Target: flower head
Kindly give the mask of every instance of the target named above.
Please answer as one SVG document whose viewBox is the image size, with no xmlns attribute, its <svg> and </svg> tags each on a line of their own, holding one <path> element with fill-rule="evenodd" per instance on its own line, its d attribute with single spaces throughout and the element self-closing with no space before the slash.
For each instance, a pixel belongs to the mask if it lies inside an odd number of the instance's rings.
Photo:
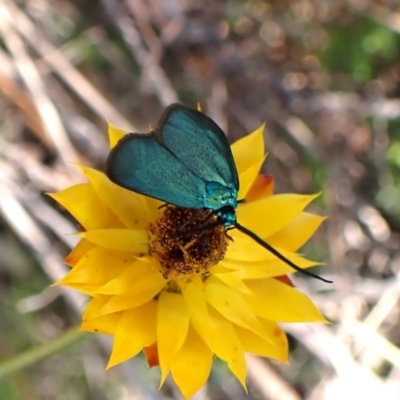
<svg viewBox="0 0 400 400">
<path fill-rule="evenodd" d="M 325 321 L 310 299 L 293 287 L 286 275 L 294 272 L 292 268 L 239 231 L 230 229 L 228 235 L 221 226 L 206 230 L 200 228 L 207 222 L 212 226 L 214 216 L 205 210 L 191 210 L 163 204 L 159 201 L 124 189 L 111 182 L 103 173 L 86 167 L 81 167 L 89 182 L 73 186 L 52 196 L 74 216 L 84 229 L 78 236 L 82 239 L 64 261 L 72 267 L 68 274 L 57 283 L 75 288 L 91 297 L 83 316 L 81 330 L 114 335 L 114 344 L 108 367 L 121 363 L 144 351 L 150 365 L 160 365 L 162 383 L 170 371 L 175 382 L 187 399 L 207 381 L 214 357 L 222 359 L 245 388 L 246 366 L 244 351 L 287 362 L 288 356 L 287 338 L 277 322 L 304 322 Z M 324 219 L 303 210 L 316 196 L 289 194 L 273 195 L 273 178 L 265 175 L 257 176 L 264 159 L 263 126 L 251 134 L 233 144 L 232 150 L 240 178 L 239 199 L 247 199 L 237 207 L 237 218 L 240 223 L 253 231 L 299 267 L 307 268 L 317 264 L 295 253 L 311 236 Z M 111 147 L 126 133 L 111 125 L 109 131 Z M 184 225 L 185 234 L 178 234 Z"/>
</svg>

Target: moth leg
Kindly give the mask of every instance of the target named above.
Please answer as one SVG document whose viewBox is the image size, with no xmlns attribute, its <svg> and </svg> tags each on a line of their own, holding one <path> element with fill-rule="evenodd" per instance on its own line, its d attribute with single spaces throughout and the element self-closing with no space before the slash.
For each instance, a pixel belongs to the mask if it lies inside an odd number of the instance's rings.
<svg viewBox="0 0 400 400">
<path fill-rule="evenodd" d="M 206 209 L 201 212 L 201 213 L 193 215 L 193 216 L 186 221 L 183 225 L 179 227 L 175 233 L 176 236 L 180 235 L 184 235 L 192 233 L 195 233 L 203 230 L 203 227 L 207 226 L 209 221 L 213 214 L 213 213 Z M 202 217 L 207 214 L 208 213 L 209 213 L 204 222 L 199 226 L 194 229 L 188 230 L 184 230 L 185 227 L 189 224 L 197 219 Z"/>
<path fill-rule="evenodd" d="M 229 227 L 228 229 L 227 227 L 224 233 L 227 238 L 232 241 L 234 241 L 234 240 L 227 232 L 231 230 L 235 229 L 235 227 Z"/>
</svg>

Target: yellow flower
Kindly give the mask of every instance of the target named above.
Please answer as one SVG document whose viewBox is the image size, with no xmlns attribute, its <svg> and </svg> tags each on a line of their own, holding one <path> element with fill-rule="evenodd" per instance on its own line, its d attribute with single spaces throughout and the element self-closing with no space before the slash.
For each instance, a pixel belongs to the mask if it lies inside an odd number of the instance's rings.
<svg viewBox="0 0 400 400">
<path fill-rule="evenodd" d="M 121 363 L 144 351 L 150 365 L 160 365 L 162 384 L 170 371 L 175 382 L 187 399 L 207 381 L 214 357 L 222 359 L 245 388 L 246 366 L 244 351 L 288 362 L 287 338 L 277 322 L 325 322 L 324 318 L 308 298 L 293 287 L 286 275 L 295 271 L 248 237 L 236 230 L 229 230 L 232 241 L 227 238 L 222 227 L 177 237 L 176 230 L 186 222 L 189 230 L 199 225 L 207 217 L 198 210 L 189 210 L 171 206 L 162 206 L 161 202 L 124 189 L 112 183 L 103 173 L 86 167 L 81 167 L 90 183 L 76 185 L 51 196 L 69 211 L 84 228 L 78 235 L 82 239 L 64 261 L 72 267 L 69 273 L 57 283 L 75 288 L 91 297 L 83 316 L 81 330 L 114 335 L 114 344 L 108 367 Z M 317 264 L 294 252 L 306 242 L 324 219 L 303 210 L 316 196 L 289 194 L 273 195 L 273 179 L 269 176 L 257 176 L 265 159 L 262 127 L 234 144 L 232 148 L 240 179 L 239 199 L 246 198 L 246 203 L 241 203 L 237 210 L 238 221 L 261 237 L 299 267 L 307 268 Z M 109 131 L 111 147 L 126 133 L 111 125 Z"/>
</svg>

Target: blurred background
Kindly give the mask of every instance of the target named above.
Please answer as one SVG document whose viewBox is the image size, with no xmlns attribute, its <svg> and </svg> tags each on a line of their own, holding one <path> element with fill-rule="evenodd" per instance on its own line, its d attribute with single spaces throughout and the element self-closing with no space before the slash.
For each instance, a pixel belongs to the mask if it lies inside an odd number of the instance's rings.
<svg viewBox="0 0 400 400">
<path fill-rule="evenodd" d="M 312 297 L 332 325 L 284 325 L 290 338 L 291 366 L 249 357 L 248 396 L 222 363 L 216 362 L 207 386 L 196 395 L 196 399 L 389 399 L 400 399 L 400 287 L 398 281 L 400 266 L 400 7 L 397 0 L 201 0 L 56 0 L 0 1 L 0 377 L 2 363 L 30 349 L 51 341 L 78 324 L 86 300 L 73 291 L 48 287 L 67 271 L 62 261 L 75 241 L 69 234 L 78 229 L 71 218 L 44 195 L 85 180 L 72 162 L 78 162 L 101 169 L 107 154 L 106 119 L 124 129 L 143 132 L 156 123 L 165 106 L 177 101 L 194 108 L 200 102 L 204 111 L 218 122 L 233 142 L 266 122 L 265 139 L 269 155 L 262 172 L 275 175 L 276 192 L 323 193 L 310 210 L 330 217 L 303 251 L 310 257 L 326 263 L 319 273 L 335 282 L 330 285 L 296 275 L 293 282 Z M 181 399 L 168 381 L 158 393 L 158 370 L 149 370 L 143 357 L 104 372 L 110 348 L 109 339 L 93 337 L 0 379 L 0 400 Z"/>
</svg>

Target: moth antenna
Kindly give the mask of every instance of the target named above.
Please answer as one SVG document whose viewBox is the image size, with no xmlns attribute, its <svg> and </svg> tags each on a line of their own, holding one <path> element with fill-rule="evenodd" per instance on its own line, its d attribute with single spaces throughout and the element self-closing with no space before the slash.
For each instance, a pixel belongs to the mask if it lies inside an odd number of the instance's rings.
<svg viewBox="0 0 400 400">
<path fill-rule="evenodd" d="M 322 281 L 326 283 L 332 283 L 332 281 L 326 279 L 320 276 L 299 267 L 280 253 L 274 248 L 266 242 L 253 232 L 236 222 L 235 227 L 240 231 L 251 238 L 274 255 L 279 259 L 284 262 L 292 268 L 297 271 L 303 274 L 308 276 Z"/>
</svg>

